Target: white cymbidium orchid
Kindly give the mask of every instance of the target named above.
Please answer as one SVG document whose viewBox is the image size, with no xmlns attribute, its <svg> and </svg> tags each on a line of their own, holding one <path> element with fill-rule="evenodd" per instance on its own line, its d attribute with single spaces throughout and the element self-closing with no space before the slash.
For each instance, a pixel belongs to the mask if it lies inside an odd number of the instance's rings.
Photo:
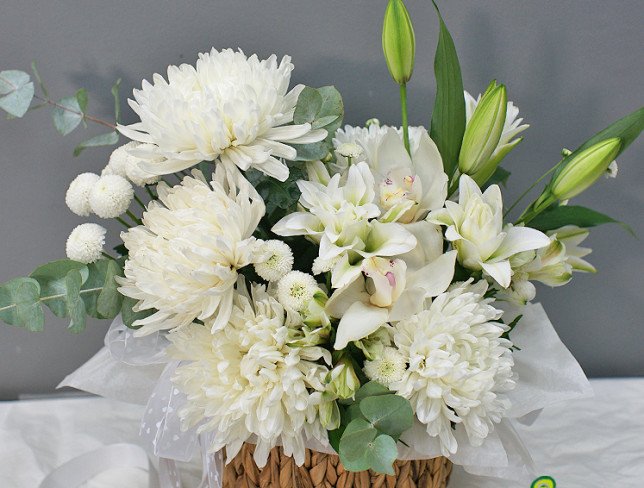
<svg viewBox="0 0 644 488">
<path fill-rule="evenodd" d="M 385 223 L 375 220 L 380 214 L 380 209 L 373 202 L 375 198 L 375 185 L 374 178 L 367 164 L 362 162 L 349 167 L 345 182 L 341 185 L 341 176 L 337 174 L 332 177 L 327 185 L 313 181 L 298 181 L 298 185 L 302 193 L 299 202 L 303 210 L 288 215 L 275 224 L 272 230 L 277 234 L 283 236 L 304 235 L 320 245 L 319 258 L 325 262 L 334 263 L 332 270 L 332 283 L 335 288 L 341 288 L 355 279 L 360 273 L 362 260 L 376 256 L 393 256 L 407 252 L 416 247 L 417 242 L 415 236 L 397 223 Z"/>
<path fill-rule="evenodd" d="M 422 310 L 425 300 L 443 293 L 449 286 L 453 278 L 456 252 L 452 250 L 417 270 L 409 270 L 404 260 L 399 258 L 391 259 L 375 257 L 362 261 L 361 276 L 343 288 L 336 290 L 327 303 L 327 314 L 340 319 L 334 349 L 339 350 L 347 346 L 349 342 L 360 340 L 373 333 L 385 323 L 402 320 Z"/>
<path fill-rule="evenodd" d="M 498 185 L 492 185 L 483 193 L 473 179 L 466 175 L 462 175 L 459 182 L 459 202 L 446 201 L 444 209 L 432 211 L 428 217 L 429 221 L 447 227 L 445 238 L 450 241 L 458 252 L 458 260 L 466 268 L 473 270 L 482 270 L 491 277 L 504 289 L 511 284 L 512 270 L 510 258 L 518 253 L 548 246 L 550 242 L 548 236 L 535 229 L 503 224 L 503 212 L 501 192 Z"/>
</svg>

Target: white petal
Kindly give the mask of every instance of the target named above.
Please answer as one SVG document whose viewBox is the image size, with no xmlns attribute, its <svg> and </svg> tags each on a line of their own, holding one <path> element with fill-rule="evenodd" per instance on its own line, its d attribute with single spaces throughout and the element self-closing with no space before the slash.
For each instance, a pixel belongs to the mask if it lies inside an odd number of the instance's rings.
<svg viewBox="0 0 644 488">
<path fill-rule="evenodd" d="M 409 277 L 407 286 L 410 288 L 416 287 L 421 288 L 425 291 L 427 297 L 436 297 L 448 289 L 454 275 L 457 251 L 450 251 L 442 255 L 432 262 L 414 273 Z"/>
<path fill-rule="evenodd" d="M 329 299 L 325 308 L 326 312 L 332 317 L 338 318 L 342 317 L 350 306 L 359 301 L 368 304 L 369 302 L 369 295 L 365 289 L 365 282 L 363 278 L 357 278 L 348 285 L 335 291 Z"/>
<path fill-rule="evenodd" d="M 527 227 L 520 227 L 508 226 L 506 230 L 507 234 L 501 245 L 494 254 L 494 259 L 505 259 L 520 252 L 537 249 L 550 245 L 550 239 L 543 233 L 535 229 Z"/>
<path fill-rule="evenodd" d="M 482 263 L 481 265 L 484 271 L 494 279 L 498 284 L 504 288 L 506 288 L 510 285 L 511 281 L 512 272 L 511 267 L 508 260 L 495 263 Z"/>
<path fill-rule="evenodd" d="M 374 332 L 388 320 L 388 311 L 383 308 L 365 304 L 361 302 L 356 302 L 346 311 L 338 326 L 334 349 L 339 350 L 347 346 L 350 342 L 359 340 Z"/>
</svg>

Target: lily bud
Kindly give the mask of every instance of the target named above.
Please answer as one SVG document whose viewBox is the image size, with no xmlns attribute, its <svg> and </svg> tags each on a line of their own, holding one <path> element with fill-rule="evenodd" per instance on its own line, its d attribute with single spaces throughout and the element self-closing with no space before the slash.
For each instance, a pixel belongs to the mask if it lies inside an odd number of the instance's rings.
<svg viewBox="0 0 644 488">
<path fill-rule="evenodd" d="M 415 37 L 413 28 L 409 14 L 402 0 L 389 0 L 384 17 L 382 36 L 382 43 L 384 56 L 390 73 L 393 79 L 399 84 L 404 84 L 411 78 L 414 66 L 415 48 Z"/>
<path fill-rule="evenodd" d="M 507 93 L 504 85 L 497 85 L 494 80 L 483 95 L 466 127 L 459 159 L 459 169 L 461 173 L 470 175 L 478 184 L 477 175 L 491 175 L 502 158 L 492 158 L 493 154 L 497 148 L 503 132 L 507 110 Z"/>
<path fill-rule="evenodd" d="M 336 398 L 345 399 L 352 398 L 360 386 L 360 382 L 354 370 L 353 364 L 350 359 L 346 357 L 342 357 L 337 364 L 327 375 L 328 391 L 338 397 Z"/>
<path fill-rule="evenodd" d="M 620 138 L 611 138 L 599 142 L 581 151 L 560 171 L 556 173 L 549 185 L 549 193 L 558 200 L 567 200 L 576 196 L 588 188 L 599 178 L 604 174 L 620 150 L 621 142 Z"/>
</svg>

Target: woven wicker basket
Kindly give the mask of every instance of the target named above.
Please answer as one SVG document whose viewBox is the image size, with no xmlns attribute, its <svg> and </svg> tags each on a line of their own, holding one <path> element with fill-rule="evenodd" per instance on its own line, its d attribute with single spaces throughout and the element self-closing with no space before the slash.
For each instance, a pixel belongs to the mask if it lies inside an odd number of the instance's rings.
<svg viewBox="0 0 644 488">
<path fill-rule="evenodd" d="M 303 466 L 298 467 L 291 457 L 285 455 L 280 447 L 272 448 L 266 467 L 259 469 L 253 461 L 254 445 L 245 444 L 237 455 L 225 468 L 223 488 L 230 488 L 389 488 L 445 488 L 451 471 L 451 462 L 443 457 L 428 460 L 410 461 L 396 461 L 395 466 L 396 476 L 391 476 L 370 472 L 353 473 L 345 471 L 337 456 L 306 450 L 306 458 Z"/>
</svg>

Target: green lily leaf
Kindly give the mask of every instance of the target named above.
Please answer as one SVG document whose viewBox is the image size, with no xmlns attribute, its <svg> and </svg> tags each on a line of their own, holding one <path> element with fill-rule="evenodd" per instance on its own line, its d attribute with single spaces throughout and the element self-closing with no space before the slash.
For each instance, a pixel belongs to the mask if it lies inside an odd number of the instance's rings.
<svg viewBox="0 0 644 488">
<path fill-rule="evenodd" d="M 635 235 L 633 229 L 628 225 L 600 212 L 581 206 L 569 206 L 563 205 L 554 207 L 543 212 L 530 221 L 530 226 L 542 231 L 547 231 L 557 229 L 566 225 L 574 225 L 584 228 L 592 227 L 609 223 L 614 223 L 619 225 L 633 235 Z"/>
<path fill-rule="evenodd" d="M 28 110 L 34 95 L 34 85 L 31 81 L 28 73 L 17 70 L 0 71 L 0 107 L 12 116 L 17 117 L 22 117 Z"/>
<path fill-rule="evenodd" d="M 436 97 L 430 127 L 430 136 L 436 144 L 441 154 L 445 171 L 451 178 L 457 167 L 459 154 L 465 130 L 465 105 L 463 85 L 460 66 L 453 40 L 444 22 L 436 3 L 432 0 L 440 21 L 440 28 L 439 39 L 435 56 L 434 67 L 436 82 Z"/>
</svg>

